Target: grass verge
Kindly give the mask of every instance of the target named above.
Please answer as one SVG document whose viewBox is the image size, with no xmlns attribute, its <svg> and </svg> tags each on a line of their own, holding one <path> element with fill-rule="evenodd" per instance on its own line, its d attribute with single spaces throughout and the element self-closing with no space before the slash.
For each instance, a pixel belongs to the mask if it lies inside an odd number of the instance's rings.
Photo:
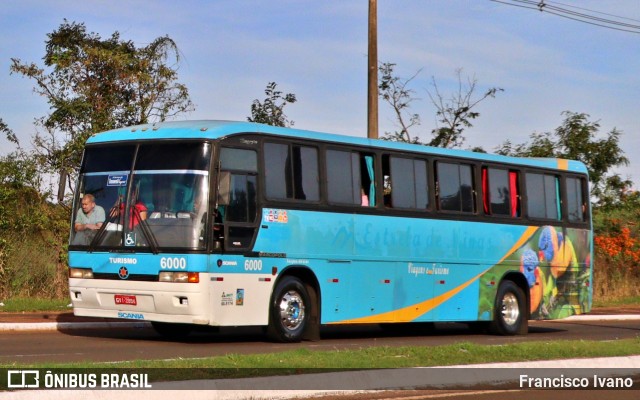
<svg viewBox="0 0 640 400">
<path fill-rule="evenodd" d="M 458 365 L 497 362 L 512 362 L 559 359 L 624 356 L 640 354 L 640 337 L 639 338 L 610 341 L 574 341 L 528 342 L 504 345 L 483 345 L 466 342 L 440 346 L 398 347 L 374 347 L 346 350 L 318 351 L 306 349 L 298 349 L 277 353 L 244 355 L 234 354 L 209 358 L 164 360 L 142 360 L 117 363 L 99 363 L 31 364 L 1 363 L 0 368 L 32 368 L 111 369 L 116 368 L 120 372 L 152 371 L 152 381 L 235 378 L 352 370 L 419 367 Z"/>
<path fill-rule="evenodd" d="M 628 297 L 624 297 L 619 299 L 614 300 L 602 301 L 598 301 L 594 299 L 593 307 L 610 307 L 621 306 L 640 305 L 640 296 L 632 296 Z"/>
<path fill-rule="evenodd" d="M 1 301 L 4 305 L 0 307 L 0 312 L 43 312 L 66 311 L 72 311 L 72 308 L 68 307 L 70 300 L 68 299 L 56 299 L 34 298 L 28 298 L 12 298 Z"/>
</svg>

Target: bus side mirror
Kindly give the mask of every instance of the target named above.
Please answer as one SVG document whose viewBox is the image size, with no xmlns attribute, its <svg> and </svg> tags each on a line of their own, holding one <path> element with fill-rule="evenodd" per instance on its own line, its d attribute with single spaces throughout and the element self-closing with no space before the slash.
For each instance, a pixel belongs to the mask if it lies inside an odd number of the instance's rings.
<svg viewBox="0 0 640 400">
<path fill-rule="evenodd" d="M 217 197 L 217 205 L 228 205 L 230 201 L 230 187 L 231 173 L 227 171 L 221 171 L 219 174 L 218 186 Z"/>
</svg>

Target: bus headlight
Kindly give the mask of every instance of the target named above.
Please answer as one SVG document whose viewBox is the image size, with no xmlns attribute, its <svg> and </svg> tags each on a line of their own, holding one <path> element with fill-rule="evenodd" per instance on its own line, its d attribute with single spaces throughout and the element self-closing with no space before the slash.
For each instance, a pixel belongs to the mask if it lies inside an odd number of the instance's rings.
<svg viewBox="0 0 640 400">
<path fill-rule="evenodd" d="M 93 279 L 93 273 L 91 269 L 89 268 L 69 268 L 69 277 L 71 278 L 88 279 Z"/>
<path fill-rule="evenodd" d="M 199 283 L 199 272 L 168 272 L 164 271 L 159 273 L 159 281 L 162 282 L 190 283 Z"/>
</svg>

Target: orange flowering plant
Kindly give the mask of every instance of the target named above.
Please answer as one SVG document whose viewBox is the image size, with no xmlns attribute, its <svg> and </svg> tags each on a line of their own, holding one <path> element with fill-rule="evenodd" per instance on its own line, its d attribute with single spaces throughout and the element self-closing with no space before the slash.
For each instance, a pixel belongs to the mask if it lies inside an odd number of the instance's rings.
<svg viewBox="0 0 640 400">
<path fill-rule="evenodd" d="M 634 298 L 640 295 L 640 228 L 640 207 L 635 207 L 628 209 L 619 209 L 613 210 L 607 209 L 595 210 L 593 219 L 594 225 L 594 252 L 595 260 L 593 281 L 594 300 L 603 301 L 619 300 L 626 298 Z"/>
<path fill-rule="evenodd" d="M 599 235 L 594 238 L 596 249 L 601 251 L 612 259 L 617 259 L 629 261 L 633 261 L 635 264 L 640 263 L 640 241 L 636 238 L 632 236 L 630 228 L 626 227 L 622 227 L 618 233 Z"/>
</svg>

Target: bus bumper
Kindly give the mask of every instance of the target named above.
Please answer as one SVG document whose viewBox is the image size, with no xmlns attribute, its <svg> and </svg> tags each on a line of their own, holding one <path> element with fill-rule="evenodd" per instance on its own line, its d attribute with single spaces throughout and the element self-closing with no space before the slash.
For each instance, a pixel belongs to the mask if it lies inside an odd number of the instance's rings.
<svg viewBox="0 0 640 400">
<path fill-rule="evenodd" d="M 80 279 L 70 278 L 69 283 L 70 295 L 75 315 L 80 316 L 129 319 L 140 321 L 151 321 L 206 325 L 211 323 L 210 315 L 206 315 L 208 295 L 207 286 L 200 283 L 125 282 L 119 281 Z"/>
</svg>

